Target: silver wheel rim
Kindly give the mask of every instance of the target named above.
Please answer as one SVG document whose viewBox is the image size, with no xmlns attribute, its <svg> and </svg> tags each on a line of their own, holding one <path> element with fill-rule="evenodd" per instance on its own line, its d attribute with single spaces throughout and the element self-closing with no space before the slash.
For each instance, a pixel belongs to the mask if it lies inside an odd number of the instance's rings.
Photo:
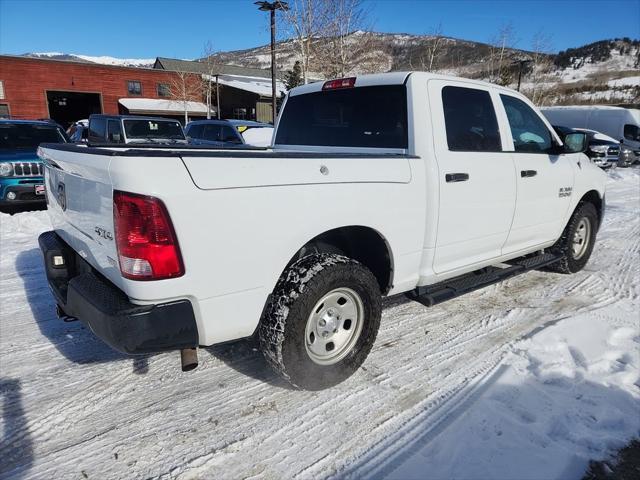
<svg viewBox="0 0 640 480">
<path fill-rule="evenodd" d="M 578 260 L 583 257 L 588 247 L 590 240 L 591 225 L 589 220 L 586 218 L 582 218 L 579 222 L 577 227 L 574 233 L 572 241 L 572 254 L 574 259 Z"/>
<path fill-rule="evenodd" d="M 364 307 L 360 296 L 354 291 L 348 288 L 338 288 L 327 293 L 317 302 L 308 318 L 305 331 L 305 345 L 307 353 L 313 362 L 320 365 L 332 365 L 342 360 L 353 350 L 361 334 L 364 321 Z"/>
</svg>

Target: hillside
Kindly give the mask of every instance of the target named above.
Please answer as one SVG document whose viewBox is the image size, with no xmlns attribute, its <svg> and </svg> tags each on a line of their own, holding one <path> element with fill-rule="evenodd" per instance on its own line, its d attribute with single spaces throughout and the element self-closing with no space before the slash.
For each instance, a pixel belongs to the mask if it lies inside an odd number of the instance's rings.
<svg viewBox="0 0 640 480">
<path fill-rule="evenodd" d="M 505 49 L 502 69 L 496 65 L 497 48 L 488 44 L 446 37 L 427 35 L 395 34 L 356 32 L 347 40 L 351 44 L 366 42 L 368 48 L 356 50 L 356 57 L 351 62 L 354 67 L 349 74 L 406 70 L 429 70 L 440 73 L 492 81 L 516 88 L 520 65 L 518 60 L 533 60 L 524 64 L 521 90 L 539 104 L 582 104 L 597 103 L 620 104 L 640 104 L 640 40 L 625 39 L 605 40 L 552 54 L 545 54 L 517 49 Z M 261 68 L 268 68 L 270 64 L 269 45 L 252 49 L 218 53 L 216 57 L 222 63 Z M 295 42 L 290 40 L 277 43 L 278 69 L 289 70 L 298 58 Z M 323 73 L 312 71 L 309 75 L 313 78 L 324 78 Z"/>
<path fill-rule="evenodd" d="M 516 88 L 521 61 L 524 61 L 521 90 L 539 105 L 607 103 L 640 105 L 640 40 L 627 38 L 601 41 L 553 54 L 506 48 L 501 52 L 499 48 L 483 43 L 440 36 L 424 35 L 375 33 L 358 31 L 349 35 L 346 40 L 350 52 L 345 73 L 352 75 L 366 73 L 409 70 L 423 70 L 490 81 Z M 256 48 L 218 53 L 214 56 L 217 63 L 266 69 L 270 67 L 270 52 L 268 44 Z M 119 59 L 111 57 L 97 57 L 53 52 L 24 54 L 30 56 L 150 68 L 154 59 Z M 322 79 L 332 75 L 327 72 L 327 62 L 332 56 L 324 40 L 316 40 L 314 45 L 318 53 L 311 61 L 309 78 Z M 277 59 L 279 71 L 291 70 L 298 57 L 296 41 L 286 40 L 277 43 Z"/>
</svg>

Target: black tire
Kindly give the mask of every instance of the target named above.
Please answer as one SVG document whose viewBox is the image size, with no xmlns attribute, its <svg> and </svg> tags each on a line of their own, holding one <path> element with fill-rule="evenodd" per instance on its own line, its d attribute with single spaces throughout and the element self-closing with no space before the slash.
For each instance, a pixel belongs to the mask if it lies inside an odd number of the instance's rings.
<svg viewBox="0 0 640 480">
<path fill-rule="evenodd" d="M 577 207 L 564 230 L 561 238 L 548 251 L 562 256 L 561 260 L 549 266 L 548 270 L 559 273 L 568 274 L 577 272 L 583 269 L 590 257 L 594 247 L 596 235 L 599 223 L 597 211 L 592 203 L 581 203 Z M 578 259 L 574 254 L 572 247 L 574 237 L 579 226 L 583 220 L 589 222 L 590 228 L 586 247 Z"/>
<path fill-rule="evenodd" d="M 313 254 L 304 257 L 294 263 L 285 271 L 275 287 L 271 300 L 265 311 L 258 330 L 258 336 L 260 347 L 267 361 L 278 373 L 295 387 L 308 390 L 318 390 L 334 386 L 351 376 L 362 364 L 368 355 L 376 338 L 381 318 L 381 297 L 380 288 L 374 275 L 362 264 L 344 256 L 333 254 Z M 353 346 L 343 358 L 331 365 L 322 365 L 315 362 L 307 351 L 307 322 L 316 304 L 328 293 L 341 288 L 346 288 L 357 293 L 362 302 L 363 321 L 359 336 L 355 337 Z"/>
</svg>

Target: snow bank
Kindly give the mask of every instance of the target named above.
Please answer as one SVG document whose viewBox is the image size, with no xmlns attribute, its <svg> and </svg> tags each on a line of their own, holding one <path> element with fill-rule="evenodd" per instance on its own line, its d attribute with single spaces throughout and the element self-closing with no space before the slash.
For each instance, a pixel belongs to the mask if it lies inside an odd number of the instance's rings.
<svg viewBox="0 0 640 480">
<path fill-rule="evenodd" d="M 446 430 L 424 446 L 411 451 L 387 477 L 394 479 L 423 479 L 426 470 L 432 478 L 476 479 L 481 478 L 502 479 L 581 478 L 590 459 L 604 457 L 613 449 L 619 449 L 640 432 L 640 394 L 638 372 L 640 365 L 640 333 L 634 322 L 635 312 L 619 310 L 609 312 L 608 316 L 592 313 L 565 319 L 526 340 L 516 343 L 502 365 L 488 381 L 486 389 L 474 404 L 451 424 Z"/>
</svg>

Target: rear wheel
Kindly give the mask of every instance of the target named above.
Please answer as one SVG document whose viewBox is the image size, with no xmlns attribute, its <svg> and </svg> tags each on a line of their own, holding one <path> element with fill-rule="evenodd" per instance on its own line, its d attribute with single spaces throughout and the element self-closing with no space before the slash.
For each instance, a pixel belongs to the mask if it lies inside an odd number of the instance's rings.
<svg viewBox="0 0 640 480">
<path fill-rule="evenodd" d="M 585 266 L 589 259 L 593 250 L 598 223 L 598 215 L 593 204 L 589 203 L 581 203 L 576 209 L 565 229 L 562 236 L 550 250 L 553 253 L 561 255 L 561 260 L 548 267 L 552 271 L 565 274 L 578 272 Z"/>
<path fill-rule="evenodd" d="M 357 261 L 335 254 L 312 254 L 293 263 L 285 272 L 278 283 L 260 324 L 259 333 L 260 346 L 267 360 L 276 371 L 296 387 L 312 390 L 317 390 L 334 386 L 347 378 L 359 368 L 366 358 L 376 338 L 381 316 L 381 295 L 377 280 L 369 270 Z"/>
</svg>

